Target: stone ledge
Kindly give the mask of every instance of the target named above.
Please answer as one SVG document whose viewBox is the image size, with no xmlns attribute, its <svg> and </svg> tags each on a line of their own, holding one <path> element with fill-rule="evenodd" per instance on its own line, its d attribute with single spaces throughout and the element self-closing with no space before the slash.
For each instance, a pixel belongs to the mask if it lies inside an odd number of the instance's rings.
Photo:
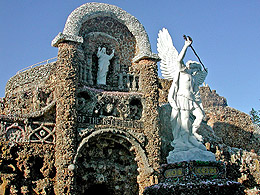
<svg viewBox="0 0 260 195">
<path fill-rule="evenodd" d="M 70 41 L 79 43 L 83 43 L 83 37 L 78 36 L 74 35 L 64 34 L 60 32 L 52 41 L 51 45 L 54 47 L 58 47 L 58 44 L 64 41 Z"/>
<path fill-rule="evenodd" d="M 133 62 L 137 63 L 141 60 L 146 59 L 153 59 L 157 61 L 158 61 L 162 60 L 159 58 L 158 54 L 152 53 L 142 53 L 138 55 L 133 58 Z"/>
</svg>

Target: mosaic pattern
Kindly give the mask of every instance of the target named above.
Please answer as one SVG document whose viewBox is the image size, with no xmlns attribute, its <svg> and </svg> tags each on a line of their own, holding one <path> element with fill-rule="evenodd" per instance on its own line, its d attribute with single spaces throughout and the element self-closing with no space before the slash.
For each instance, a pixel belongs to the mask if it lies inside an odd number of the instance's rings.
<svg viewBox="0 0 260 195">
<path fill-rule="evenodd" d="M 28 120 L 24 120 L 26 121 L 20 120 L 18 123 L 16 118 L 16 120 L 9 117 L 10 118 L 0 118 L 1 123 L 0 130 L 0 135 L 4 135 L 5 136 L 5 140 L 9 142 L 12 145 L 19 143 L 41 143 L 54 144 L 55 142 L 55 128 L 54 130 L 55 125 L 54 123 L 42 122 L 29 122 Z"/>
</svg>

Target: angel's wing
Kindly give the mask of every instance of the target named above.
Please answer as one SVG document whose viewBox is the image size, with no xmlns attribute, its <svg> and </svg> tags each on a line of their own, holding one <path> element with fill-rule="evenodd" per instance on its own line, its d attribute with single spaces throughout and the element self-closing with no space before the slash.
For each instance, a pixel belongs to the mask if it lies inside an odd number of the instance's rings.
<svg viewBox="0 0 260 195">
<path fill-rule="evenodd" d="M 176 60 L 178 56 L 178 52 L 174 46 L 170 35 L 167 29 L 163 28 L 163 29 L 159 31 L 158 35 L 157 44 L 157 48 L 158 54 L 161 59 L 160 63 L 160 67 L 162 75 L 165 79 L 172 80 L 173 80 L 174 77 L 176 72 Z"/>
<path fill-rule="evenodd" d="M 206 77 L 208 73 L 209 72 L 203 71 L 199 71 L 195 74 L 194 79 L 195 77 L 195 85 L 199 86 L 204 82 Z"/>
</svg>

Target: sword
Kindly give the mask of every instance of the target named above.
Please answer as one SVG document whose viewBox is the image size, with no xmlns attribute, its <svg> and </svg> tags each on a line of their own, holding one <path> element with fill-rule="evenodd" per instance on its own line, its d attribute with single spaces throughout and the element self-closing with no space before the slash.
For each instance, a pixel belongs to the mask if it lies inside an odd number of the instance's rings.
<svg viewBox="0 0 260 195">
<path fill-rule="evenodd" d="M 193 47 L 192 46 L 191 44 L 190 46 L 196 56 L 203 67 L 206 72 L 208 72 L 200 59 L 200 58 Z M 193 39 L 189 36 L 183 35 L 183 37 L 186 41 L 188 38 L 191 42 L 192 40 Z"/>
</svg>

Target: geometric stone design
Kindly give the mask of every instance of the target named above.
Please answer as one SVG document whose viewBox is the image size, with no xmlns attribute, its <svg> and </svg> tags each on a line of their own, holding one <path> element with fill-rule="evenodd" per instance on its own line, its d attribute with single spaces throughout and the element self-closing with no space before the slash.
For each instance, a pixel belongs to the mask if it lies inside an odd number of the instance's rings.
<svg viewBox="0 0 260 195">
<path fill-rule="evenodd" d="M 40 126 L 39 126 L 32 130 L 28 137 L 29 142 L 38 143 L 55 143 L 55 134 L 54 136 L 55 131 L 54 124 L 52 123 L 41 123 Z M 31 128 L 36 126 L 35 124 L 31 126 Z"/>
<path fill-rule="evenodd" d="M 10 126 L 6 128 L 6 140 L 11 142 L 12 144 L 20 142 L 23 142 L 24 140 L 25 135 L 24 131 L 24 127 L 23 129 L 22 127 L 17 124 L 19 123 L 15 123 Z"/>
</svg>

